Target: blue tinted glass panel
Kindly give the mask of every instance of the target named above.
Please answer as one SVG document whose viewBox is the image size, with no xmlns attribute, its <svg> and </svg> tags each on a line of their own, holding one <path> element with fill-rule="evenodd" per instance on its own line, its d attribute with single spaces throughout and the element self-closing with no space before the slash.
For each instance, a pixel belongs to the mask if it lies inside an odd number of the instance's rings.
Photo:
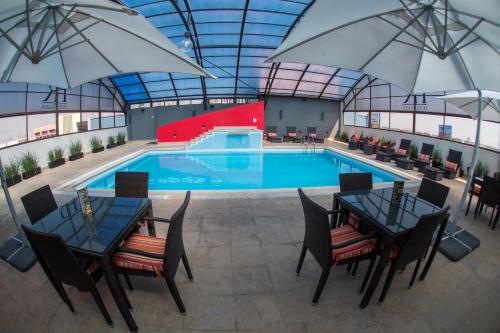
<svg viewBox="0 0 500 333">
<path fill-rule="evenodd" d="M 216 24 L 210 23 L 202 24 L 197 22 L 196 26 L 198 34 L 215 34 L 230 33 L 239 34 L 241 29 L 241 23 L 225 23 L 221 22 Z"/>
<path fill-rule="evenodd" d="M 177 13 L 173 13 L 171 14 L 167 14 L 148 18 L 149 22 L 158 27 L 164 26 L 177 25 L 182 24 L 182 20 L 181 19 Z"/>
<path fill-rule="evenodd" d="M 157 15 L 163 13 L 167 14 L 170 13 L 174 13 L 176 12 L 174 7 L 167 1 L 162 1 L 162 2 L 145 5 L 135 8 L 137 10 L 144 16 Z"/>
<path fill-rule="evenodd" d="M 209 87 L 234 87 L 235 83 L 235 79 L 233 78 L 220 78 L 218 79 L 214 79 L 206 80 L 206 86 Z"/>
<path fill-rule="evenodd" d="M 271 55 L 274 51 L 273 49 L 255 48 L 246 48 L 243 46 L 242 46 L 240 55 L 243 56 L 256 56 L 267 57 Z"/>
<path fill-rule="evenodd" d="M 141 73 L 140 75 L 143 81 L 145 82 L 154 81 L 169 80 L 169 75 L 166 73 Z"/>
<path fill-rule="evenodd" d="M 243 9 L 245 4 L 245 0 L 222 0 L 210 1 L 204 0 L 206 1 L 191 1 L 189 2 L 191 10 L 210 9 Z"/>
<path fill-rule="evenodd" d="M 237 58 L 238 57 L 208 57 L 204 56 L 204 60 L 206 61 L 205 67 L 212 67 L 216 66 L 221 67 L 232 66 L 236 66 Z"/>
<path fill-rule="evenodd" d="M 244 33 L 261 34 L 276 35 L 281 36 L 285 36 L 285 35 L 289 29 L 289 25 L 281 25 L 265 24 L 251 23 L 247 22 L 245 25 L 244 29 Z"/>
<path fill-rule="evenodd" d="M 194 12 L 192 13 L 194 21 L 197 22 L 241 22 L 243 13 L 244 12 L 240 10 L 236 11 L 228 10 L 221 10 L 217 11 L 208 11 Z"/>
<path fill-rule="evenodd" d="M 202 90 L 200 89 L 186 89 L 182 90 L 177 90 L 178 95 L 181 96 L 195 96 L 202 95 Z"/>
<path fill-rule="evenodd" d="M 254 23 L 272 23 L 290 25 L 295 21 L 296 17 L 295 15 L 289 15 L 277 13 L 261 12 L 249 10 L 247 14 L 247 21 Z"/>
<path fill-rule="evenodd" d="M 331 84 L 332 84 L 351 87 L 355 84 L 356 80 L 344 78 L 336 76 L 332 79 Z"/>
<path fill-rule="evenodd" d="M 302 12 L 306 5 L 289 1 L 273 0 L 251 0 L 249 6 L 250 9 L 261 10 L 265 10 L 281 12 L 286 13 L 299 14 Z"/>
<path fill-rule="evenodd" d="M 257 95 L 258 93 L 258 91 L 254 89 L 243 87 L 238 87 L 237 92 L 237 94 L 246 95 Z"/>
<path fill-rule="evenodd" d="M 152 92 L 150 92 L 150 97 L 153 99 L 170 98 L 175 97 L 175 93 L 172 89 L 171 91 Z"/>
<path fill-rule="evenodd" d="M 267 58 L 253 57 L 246 57 L 240 56 L 240 66 L 248 66 L 257 67 L 264 66 L 264 60 Z"/>
<path fill-rule="evenodd" d="M 145 85 L 148 91 L 151 92 L 151 91 L 168 90 L 173 89 L 173 87 L 171 81 L 161 81 L 159 82 L 155 82 L 145 83 Z"/>
<path fill-rule="evenodd" d="M 244 35 L 242 42 L 243 45 L 267 46 L 272 47 L 276 47 L 276 48 L 281 44 L 282 38 L 283 37 L 266 36 L 262 35 Z"/>
<path fill-rule="evenodd" d="M 131 7 L 139 6 L 142 5 L 147 4 L 153 2 L 155 2 L 155 0 L 124 0 L 123 3 L 128 6 Z"/>
<path fill-rule="evenodd" d="M 338 74 L 340 76 L 342 76 L 354 79 L 359 79 L 363 74 L 359 72 L 354 71 L 347 69 L 341 69 Z"/>
<path fill-rule="evenodd" d="M 238 48 L 203 48 L 202 51 L 204 57 L 215 56 L 237 56 L 238 52 Z"/>
<path fill-rule="evenodd" d="M 176 89 L 198 88 L 202 87 L 201 86 L 201 80 L 199 79 L 191 79 L 189 80 L 175 80 L 175 83 Z"/>
<path fill-rule="evenodd" d="M 235 75 L 235 68 L 221 68 L 211 67 L 209 68 L 210 65 L 206 62 L 205 63 L 205 68 L 207 68 L 210 73 L 214 75 L 218 78 L 221 78 L 233 76 Z M 213 79 L 206 78 L 206 80 L 211 80 Z"/>
<path fill-rule="evenodd" d="M 145 91 L 142 85 L 143 84 L 135 84 L 133 85 L 121 86 L 120 89 L 123 94 L 128 94 L 141 93 Z"/>
<path fill-rule="evenodd" d="M 144 100 L 148 100 L 148 95 L 145 93 L 140 93 L 136 94 L 124 95 L 124 97 L 127 102 L 136 101 Z"/>
<path fill-rule="evenodd" d="M 159 28 L 159 30 L 163 33 L 168 37 L 173 37 L 184 36 L 185 30 L 186 30 L 184 25 L 182 24 L 177 25 Z"/>
<path fill-rule="evenodd" d="M 229 87 L 231 88 L 207 88 L 207 94 L 210 95 L 230 95 L 234 94 L 234 87 Z"/>
<path fill-rule="evenodd" d="M 118 86 L 131 84 L 140 83 L 140 81 L 137 76 L 137 75 L 133 74 L 135 75 L 119 76 L 114 76 L 113 79 L 116 85 L 118 85 Z"/>
<path fill-rule="evenodd" d="M 199 40 L 200 44 L 205 46 L 216 45 L 235 45 L 235 46 L 239 45 L 239 35 L 210 35 L 206 36 L 199 36 Z"/>
</svg>

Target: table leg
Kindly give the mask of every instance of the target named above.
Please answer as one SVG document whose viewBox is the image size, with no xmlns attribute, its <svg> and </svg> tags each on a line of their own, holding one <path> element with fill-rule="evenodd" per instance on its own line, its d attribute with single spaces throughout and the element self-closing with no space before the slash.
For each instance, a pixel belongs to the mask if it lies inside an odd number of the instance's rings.
<svg viewBox="0 0 500 333">
<path fill-rule="evenodd" d="M 441 223 L 440 228 L 438 232 L 430 254 L 426 262 L 426 264 L 420 276 L 419 280 L 422 281 L 424 280 L 431 266 L 438 249 L 442 238 L 443 238 L 445 230 L 446 230 L 447 222 L 443 222 L 445 223 Z"/>
<path fill-rule="evenodd" d="M 126 296 L 122 294 L 122 291 L 116 278 L 118 278 L 114 272 L 111 262 L 109 258 L 103 258 L 101 263 L 103 271 L 103 274 L 113 297 L 119 309 L 122 316 L 126 322 L 131 332 L 137 332 L 138 328 L 129 310 L 129 307 L 127 303 L 125 298 Z"/>
<path fill-rule="evenodd" d="M 149 221 L 147 222 L 148 232 L 149 236 L 156 237 L 155 226 L 153 221 Z M 153 217 L 153 210 L 152 203 L 150 203 L 150 204 L 147 211 L 146 216 Z"/>
<path fill-rule="evenodd" d="M 336 213 L 331 215 L 330 227 L 331 229 L 335 228 L 338 224 L 338 221 L 339 213 Z M 338 201 L 335 197 L 335 194 L 333 197 L 333 201 L 332 210 L 338 210 L 340 206 Z"/>
<path fill-rule="evenodd" d="M 379 261 L 375 270 L 361 302 L 359 306 L 363 309 L 367 306 L 371 299 L 383 274 L 386 265 L 389 260 L 390 254 L 395 241 L 391 238 L 385 238 L 384 241 L 384 248 Z"/>
</svg>

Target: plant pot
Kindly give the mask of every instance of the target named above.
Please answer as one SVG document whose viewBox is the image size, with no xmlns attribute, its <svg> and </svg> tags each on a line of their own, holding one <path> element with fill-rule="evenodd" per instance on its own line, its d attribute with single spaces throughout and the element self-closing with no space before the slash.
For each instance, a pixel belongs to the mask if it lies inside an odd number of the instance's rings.
<svg viewBox="0 0 500 333">
<path fill-rule="evenodd" d="M 21 175 L 19 175 L 15 176 L 15 177 L 11 179 L 7 179 L 6 181 L 7 183 L 7 187 L 10 187 L 22 181 L 22 179 Z"/>
<path fill-rule="evenodd" d="M 22 178 L 24 179 L 28 179 L 37 175 L 41 173 L 41 169 L 42 168 L 38 167 L 33 170 L 27 172 L 23 172 L 22 174 Z"/>
<path fill-rule="evenodd" d="M 463 177 L 464 175 L 464 171 L 461 167 L 459 170 L 459 177 Z"/>
<path fill-rule="evenodd" d="M 65 164 L 65 160 L 64 158 L 62 159 L 51 162 L 48 163 L 48 166 L 50 169 L 55 168 L 57 167 Z"/>
<path fill-rule="evenodd" d="M 106 148 L 109 149 L 116 147 L 116 143 L 112 144 L 108 144 L 107 143 Z"/>
<path fill-rule="evenodd" d="M 441 163 L 434 161 L 432 161 L 432 166 L 436 168 L 440 167 L 441 165 Z"/>
<path fill-rule="evenodd" d="M 98 148 L 93 148 L 92 151 L 92 153 L 98 153 L 104 151 L 104 146 L 102 146 Z"/>
<path fill-rule="evenodd" d="M 69 160 L 72 161 L 74 161 L 78 159 L 83 158 L 83 152 L 81 152 L 75 155 L 69 156 Z"/>
<path fill-rule="evenodd" d="M 125 141 L 121 142 L 118 142 L 116 143 L 118 146 L 126 144 L 125 143 Z"/>
</svg>

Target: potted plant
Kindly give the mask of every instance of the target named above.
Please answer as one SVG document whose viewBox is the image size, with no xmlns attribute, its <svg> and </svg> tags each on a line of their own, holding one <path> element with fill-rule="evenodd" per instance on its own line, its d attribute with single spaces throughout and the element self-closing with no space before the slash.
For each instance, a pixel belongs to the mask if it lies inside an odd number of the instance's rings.
<svg viewBox="0 0 500 333">
<path fill-rule="evenodd" d="M 118 133 L 117 133 L 116 137 L 116 141 L 117 145 L 121 145 L 125 144 L 125 134 L 124 132 L 120 132 Z"/>
<path fill-rule="evenodd" d="M 83 157 L 82 146 L 82 145 L 81 141 L 77 139 L 78 140 L 72 140 L 68 146 L 69 150 L 69 160 L 72 161 L 79 159 Z"/>
<path fill-rule="evenodd" d="M 478 160 L 477 164 L 476 162 L 476 167 L 475 167 L 473 176 L 476 177 L 482 177 L 489 174 L 489 167 L 484 163 L 480 160 Z"/>
<path fill-rule="evenodd" d="M 441 153 L 438 149 L 435 149 L 432 154 L 432 165 L 433 167 L 437 167 L 441 166 L 442 162 L 442 158 Z"/>
<path fill-rule="evenodd" d="M 418 156 L 418 147 L 416 145 L 412 144 L 409 147 L 409 152 L 408 150 L 409 156 L 409 158 L 417 158 Z"/>
<path fill-rule="evenodd" d="M 18 159 L 13 159 L 5 166 L 4 171 L 6 179 L 7 185 L 9 187 L 14 185 L 22 181 L 21 172 L 21 167 L 20 163 Z"/>
<path fill-rule="evenodd" d="M 347 132 L 345 131 L 343 131 L 340 136 L 341 137 L 341 141 L 346 142 L 350 141 L 349 140 L 349 137 Z"/>
<path fill-rule="evenodd" d="M 54 168 L 59 166 L 65 164 L 64 153 L 64 148 L 60 147 L 56 147 L 54 148 L 48 152 L 48 161 L 49 159 L 48 167 L 50 168 Z"/>
<path fill-rule="evenodd" d="M 107 139 L 107 143 L 106 148 L 109 149 L 116 147 L 115 138 L 114 136 L 108 136 Z"/>
<path fill-rule="evenodd" d="M 22 171 L 22 175 L 23 179 L 27 179 L 41 173 L 41 167 L 40 169 L 38 162 L 39 164 L 38 158 L 36 154 L 32 152 L 25 152 L 22 156 L 20 160 L 21 167 L 23 172 Z"/>
<path fill-rule="evenodd" d="M 92 151 L 92 153 L 96 153 L 104 151 L 104 147 L 101 140 L 98 136 L 94 136 L 90 138 L 90 144 Z"/>
</svg>

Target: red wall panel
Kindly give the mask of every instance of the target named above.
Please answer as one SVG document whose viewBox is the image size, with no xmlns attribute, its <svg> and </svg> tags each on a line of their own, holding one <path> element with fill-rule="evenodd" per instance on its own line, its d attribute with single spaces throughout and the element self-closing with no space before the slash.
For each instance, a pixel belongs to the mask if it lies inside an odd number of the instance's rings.
<svg viewBox="0 0 500 333">
<path fill-rule="evenodd" d="M 158 142 L 180 142 L 189 141 L 216 127 L 227 126 L 253 126 L 260 130 L 264 130 L 264 102 L 256 102 L 237 106 L 193 117 L 179 121 L 164 125 L 159 127 L 157 133 Z"/>
</svg>

